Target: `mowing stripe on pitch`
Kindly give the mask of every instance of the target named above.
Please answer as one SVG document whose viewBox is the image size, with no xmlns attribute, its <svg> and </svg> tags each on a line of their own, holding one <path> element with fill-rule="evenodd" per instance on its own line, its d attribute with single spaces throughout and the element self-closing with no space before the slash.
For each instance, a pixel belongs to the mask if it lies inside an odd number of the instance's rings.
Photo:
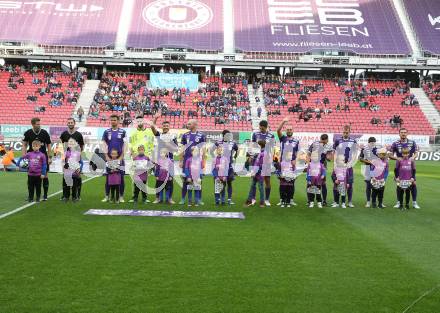
<svg viewBox="0 0 440 313">
<path fill-rule="evenodd" d="M 31 202 L 33 203 L 29 203 L 22 206 L 13 210 L 0 215 L 0 220 L 9 216 L 17 213 L 24 210 L 25 209 L 36 204 L 36 202 Z M 62 193 L 62 190 L 61 190 L 49 195 L 48 198 L 51 198 Z M 84 180 L 83 183 L 85 183 L 96 177 L 91 177 Z"/>
</svg>

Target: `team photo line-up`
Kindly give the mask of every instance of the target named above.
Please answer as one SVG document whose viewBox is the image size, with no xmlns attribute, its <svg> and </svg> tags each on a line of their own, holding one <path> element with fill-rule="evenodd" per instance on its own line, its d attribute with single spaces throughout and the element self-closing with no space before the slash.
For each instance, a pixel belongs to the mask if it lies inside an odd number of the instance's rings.
<svg viewBox="0 0 440 313">
<path fill-rule="evenodd" d="M 256 204 L 257 188 L 259 193 L 259 203 L 261 207 L 270 206 L 271 177 L 274 173 L 279 178 L 280 206 L 287 207 L 298 205 L 293 201 L 296 177 L 304 173 L 306 177 L 307 206 L 313 207 L 316 203 L 318 207 L 327 206 L 327 175 L 332 179 L 334 201 L 332 207 L 354 207 L 352 200 L 353 194 L 354 172 L 353 168 L 357 161 L 362 162 L 362 173 L 365 181 L 366 207 L 384 208 L 383 198 L 386 181 L 389 173 L 389 159 L 396 161 L 394 171 L 396 186 L 397 202 L 394 207 L 403 210 L 409 209 L 411 197 L 413 208 L 418 209 L 415 160 L 419 149 L 415 142 L 407 138 L 408 132 L 402 127 L 399 132 L 400 138 L 388 147 L 379 147 L 374 137 L 368 138 L 368 144 L 361 147 L 350 134 L 350 125 L 343 126 L 342 137 L 330 143 L 328 134 L 323 134 L 306 149 L 300 151 L 300 143 L 293 135 L 293 126 L 286 117 L 277 128 L 278 141 L 270 131 L 266 120 L 259 122 L 259 131 L 254 132 L 249 143 L 239 145 L 233 139 L 232 133 L 227 130 L 222 131 L 222 139 L 212 144 L 208 144 L 205 135 L 200 131 L 196 120 L 189 120 L 187 124 L 188 132 L 184 133 L 178 141 L 176 136 L 170 132 L 170 124 L 166 120 L 160 124 L 161 131 L 155 126 L 160 114 L 155 115 L 153 121 L 146 123 L 141 116 L 136 119 L 137 127 L 129 139 L 125 130 L 119 127 L 120 120 L 118 114 L 110 117 L 111 127 L 104 131 L 100 146 L 89 159 L 90 175 L 102 175 L 106 177 L 104 202 L 124 203 L 125 175 L 129 173 L 134 183 L 133 197 L 129 202 L 138 202 L 140 194 L 144 203 L 148 203 L 147 194 L 156 194 L 153 203 L 175 204 L 172 199 L 174 180 L 182 186 L 180 205 L 202 205 L 202 180 L 206 173 L 213 176 L 215 205 L 226 204 L 232 205 L 233 183 L 235 176 L 249 177 L 250 189 L 245 205 L 252 206 Z M 32 127 L 24 133 L 22 155 L 18 162 L 19 167 L 27 169 L 29 202 L 40 201 L 43 188 L 42 200 L 47 201 L 49 184 L 48 174 L 53 156 L 50 134 L 40 126 L 40 118 L 32 118 Z M 82 183 L 84 137 L 75 128 L 75 120 L 69 117 L 67 127 L 58 140 L 63 144 L 63 201 L 68 201 L 70 197 L 76 202 L 80 200 Z M 148 187 L 147 180 L 150 173 L 154 175 L 156 182 L 154 189 Z M 333 161 L 333 171 L 328 174 L 326 165 Z M 237 157 L 241 153 L 245 156 L 241 162 Z"/>
</svg>

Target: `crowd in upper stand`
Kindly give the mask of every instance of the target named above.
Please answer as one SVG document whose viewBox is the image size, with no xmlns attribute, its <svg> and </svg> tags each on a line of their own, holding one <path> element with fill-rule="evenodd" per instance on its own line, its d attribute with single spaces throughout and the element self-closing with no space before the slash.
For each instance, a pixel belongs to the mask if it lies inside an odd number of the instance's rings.
<svg viewBox="0 0 440 313">
<path fill-rule="evenodd" d="M 396 81 L 384 88 L 369 87 L 368 81 L 339 79 L 333 79 L 334 89 L 338 91 L 341 95 L 337 103 L 333 103 L 325 93 L 325 85 L 321 82 L 289 78 L 284 78 L 273 76 L 262 78 L 264 98 L 262 102 L 266 108 L 268 115 L 282 115 L 279 106 L 288 106 L 288 113 L 298 113 L 298 120 L 302 120 L 306 122 L 313 119 L 319 120 L 325 115 L 341 112 L 350 112 L 350 107 L 356 105 L 363 109 L 376 112 L 382 109 L 382 102 L 386 102 L 386 99 L 379 98 L 401 96 L 401 106 L 415 106 L 419 104 L 415 95 L 409 93 L 409 85 L 401 81 Z M 403 121 L 398 115 L 394 115 L 385 120 L 377 118 L 372 118 L 371 123 L 375 125 L 383 123 L 388 124 L 393 127 L 402 125 Z M 288 100 L 288 96 L 295 96 L 294 101 Z M 261 103 L 261 99 L 256 98 L 257 103 Z"/>
<path fill-rule="evenodd" d="M 123 125 L 128 126 L 136 116 L 151 116 L 160 111 L 163 116 L 192 118 L 197 117 L 207 117 L 214 118 L 215 124 L 225 124 L 229 122 L 245 121 L 250 119 L 249 98 L 247 92 L 247 80 L 238 76 L 232 76 L 226 75 L 217 80 L 206 80 L 201 83 L 197 91 L 175 88 L 171 90 L 155 88 L 146 88 L 147 75 L 134 75 L 112 72 L 103 76 L 93 102 L 90 107 L 89 114 L 92 118 L 99 118 L 107 121 L 107 112 L 123 112 L 122 117 Z"/>
<path fill-rule="evenodd" d="M 44 112 L 46 109 L 46 104 L 38 103 L 39 98 L 50 94 L 50 98 L 47 103 L 50 107 L 58 107 L 65 103 L 76 105 L 80 94 L 78 91 L 82 89 L 84 82 L 84 74 L 79 71 L 74 71 L 69 73 L 61 72 L 59 68 L 53 67 L 38 67 L 34 66 L 30 71 L 22 66 L 18 66 L 8 65 L 0 69 L 0 71 L 9 72 L 8 87 L 13 90 L 17 90 L 27 82 L 25 76 L 29 77 L 30 76 L 25 74 L 31 74 L 32 85 L 35 85 L 35 90 L 28 91 L 26 99 L 28 103 L 39 104 L 35 106 L 35 112 Z M 68 84 L 64 85 L 60 78 L 64 78 L 67 76 L 69 79 Z"/>
</svg>

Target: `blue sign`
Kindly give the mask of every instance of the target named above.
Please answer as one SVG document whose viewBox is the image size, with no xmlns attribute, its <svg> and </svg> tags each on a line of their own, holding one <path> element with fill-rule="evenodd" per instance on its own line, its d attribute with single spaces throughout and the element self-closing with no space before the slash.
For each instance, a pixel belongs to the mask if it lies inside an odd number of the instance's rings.
<svg viewBox="0 0 440 313">
<path fill-rule="evenodd" d="M 163 88 L 170 89 L 177 88 L 179 89 L 184 88 L 188 88 L 192 91 L 198 90 L 198 85 L 199 83 L 197 74 L 181 74 L 159 73 L 150 73 L 150 83 L 153 88 Z"/>
</svg>

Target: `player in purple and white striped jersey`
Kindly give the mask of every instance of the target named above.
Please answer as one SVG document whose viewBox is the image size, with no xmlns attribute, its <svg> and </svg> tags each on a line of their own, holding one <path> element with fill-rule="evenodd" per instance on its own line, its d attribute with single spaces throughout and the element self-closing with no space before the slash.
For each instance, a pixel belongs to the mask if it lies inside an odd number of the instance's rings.
<svg viewBox="0 0 440 313">
<path fill-rule="evenodd" d="M 265 199 L 264 203 L 267 207 L 271 205 L 269 199 L 270 199 L 271 185 L 271 168 L 273 156 L 273 149 L 275 145 L 275 136 L 268 131 L 268 123 L 265 119 L 259 122 L 259 131 L 252 134 L 252 142 L 257 143 L 261 141 L 265 141 L 265 149 L 266 153 L 261 176 L 263 177 L 265 188 Z"/>
<path fill-rule="evenodd" d="M 342 138 L 335 140 L 334 143 L 333 148 L 335 152 L 335 156 L 338 155 L 344 155 L 346 164 L 351 164 L 357 157 L 358 144 L 356 140 L 350 137 L 351 127 L 348 125 L 344 125 L 343 131 Z M 351 183 L 347 189 L 348 207 L 353 208 L 354 206 L 352 202 L 353 190 L 353 183 Z M 352 166 L 353 165 L 349 165 L 349 170 L 353 171 Z M 333 204 L 336 205 L 336 203 Z M 336 163 L 336 158 L 335 161 Z"/>
<path fill-rule="evenodd" d="M 289 122 L 289 117 L 285 117 L 277 129 L 277 134 L 281 145 L 280 164 L 284 162 L 290 162 L 294 165 L 292 170 L 296 170 L 295 169 L 296 158 L 298 153 L 299 147 L 299 141 L 293 137 L 293 127 L 289 124 L 286 129 L 286 134 L 283 134 L 282 131 L 285 124 Z M 292 200 L 290 204 L 296 206 L 296 203 L 292 201 L 294 196 L 295 190 L 295 180 L 293 180 L 292 184 Z M 280 185 L 280 199 L 281 195 L 282 189 Z M 279 205 L 282 205 L 282 201 L 280 201 Z M 287 159 L 287 156 L 290 156 L 289 159 Z"/>
<path fill-rule="evenodd" d="M 233 206 L 232 197 L 233 190 L 232 183 L 235 177 L 233 165 L 238 153 L 238 147 L 237 143 L 233 140 L 232 135 L 230 131 L 225 129 L 222 133 L 222 141 L 217 141 L 214 145 L 215 148 L 219 147 L 223 147 L 223 154 L 228 160 L 228 174 L 226 180 L 228 199 L 228 204 Z"/>
<path fill-rule="evenodd" d="M 178 144 L 176 136 L 170 132 L 170 122 L 166 120 L 162 122 L 162 134 L 157 130 L 156 125 L 157 121 L 162 114 L 162 112 L 158 112 L 154 117 L 153 122 L 150 126 L 153 133 L 157 140 L 156 145 L 154 149 L 152 159 L 156 164 L 160 163 L 160 155 L 162 151 L 167 151 L 167 157 L 169 160 L 169 173 L 168 172 L 169 177 L 166 188 L 167 188 L 166 193 L 169 205 L 175 203 L 172 198 L 174 187 L 173 179 L 174 177 L 174 155 L 178 150 Z M 160 196 L 164 194 L 164 192 L 156 192 L 156 200 L 152 203 L 160 203 Z"/>
<path fill-rule="evenodd" d="M 318 155 L 320 162 L 326 169 L 327 167 L 327 162 L 332 159 L 333 148 L 329 143 L 329 139 L 327 134 L 322 134 L 319 141 L 315 141 L 309 146 L 308 153 L 308 158 L 310 161 L 312 153 L 316 151 Z M 326 178 L 324 177 L 321 188 L 322 196 L 322 202 L 323 206 L 327 206 L 327 191 Z"/>
</svg>

